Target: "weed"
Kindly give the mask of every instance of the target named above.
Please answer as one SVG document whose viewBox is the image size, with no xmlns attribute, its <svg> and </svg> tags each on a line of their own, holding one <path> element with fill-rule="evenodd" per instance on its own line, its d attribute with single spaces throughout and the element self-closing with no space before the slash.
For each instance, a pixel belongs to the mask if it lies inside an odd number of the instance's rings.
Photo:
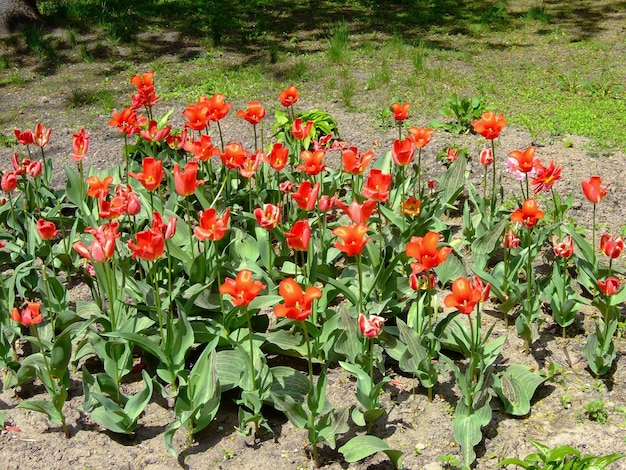
<svg viewBox="0 0 626 470">
<path fill-rule="evenodd" d="M 581 76 L 580 76 L 579 72 L 575 71 L 570 71 L 557 75 L 557 78 L 560 84 L 560 89 L 565 92 L 572 93 L 576 93 L 582 86 Z"/>
<path fill-rule="evenodd" d="M 0 85 L 14 85 L 20 87 L 26 86 L 26 80 L 18 71 L 14 71 L 8 76 L 0 80 Z"/>
<path fill-rule="evenodd" d="M 605 406 L 605 404 L 601 397 L 583 406 L 586 415 L 589 420 L 597 422 L 601 424 L 606 424 L 608 421 L 608 412 Z"/>
<path fill-rule="evenodd" d="M 348 79 L 344 80 L 343 79 L 340 91 L 340 97 L 344 104 L 348 108 L 352 108 L 353 104 L 353 100 L 356 90 L 357 84 L 355 80 L 351 78 Z"/>
<path fill-rule="evenodd" d="M 474 97 L 472 98 L 460 97 L 455 93 L 438 113 L 447 118 L 453 118 L 456 120 L 443 123 L 438 121 L 431 122 L 431 126 L 442 128 L 450 132 L 460 134 L 469 132 L 472 128 L 471 123 L 474 119 L 479 119 L 484 111 L 484 105 L 481 99 Z"/>
<path fill-rule="evenodd" d="M 2 54 L 4 55 L 0 55 L 0 71 L 6 70 L 7 69 L 11 67 L 11 58 L 7 55 Z"/>
<path fill-rule="evenodd" d="M 308 69 L 307 61 L 304 59 L 298 59 L 289 67 L 285 71 L 285 75 L 287 80 L 291 82 L 297 82 L 307 75 Z"/>
<path fill-rule="evenodd" d="M 340 22 L 334 27 L 328 40 L 327 56 L 332 63 L 340 63 L 344 61 L 348 53 L 348 45 L 349 33 L 348 24 L 345 22 Z"/>
<path fill-rule="evenodd" d="M 562 395 L 559 399 L 561 404 L 564 409 L 568 409 L 571 408 L 572 405 L 571 400 L 571 396 L 568 394 L 564 394 L 566 395 Z"/>
<path fill-rule="evenodd" d="M 452 467 L 456 467 L 460 466 L 460 462 L 458 458 L 452 454 L 443 454 L 445 455 L 440 455 L 438 458 L 439 462 L 441 462 L 443 467 L 446 468 Z"/>
</svg>

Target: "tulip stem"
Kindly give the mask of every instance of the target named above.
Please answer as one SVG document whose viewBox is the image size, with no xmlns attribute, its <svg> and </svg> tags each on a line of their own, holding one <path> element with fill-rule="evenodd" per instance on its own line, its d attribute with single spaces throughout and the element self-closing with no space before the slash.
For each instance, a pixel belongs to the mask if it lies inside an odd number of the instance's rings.
<svg viewBox="0 0 626 470">
<path fill-rule="evenodd" d="M 495 188 L 496 180 L 496 161 L 495 144 L 494 139 L 491 139 L 491 143 L 493 160 L 492 165 L 493 165 L 492 172 L 492 199 L 496 197 L 496 192 Z"/>
<path fill-rule="evenodd" d="M 247 304 L 244 308 L 249 334 L 250 361 L 250 375 L 251 373 L 250 379 L 252 382 L 254 392 L 257 392 L 257 386 L 255 370 L 254 363 L 254 354 L 253 331 L 249 312 Z"/>
<path fill-rule="evenodd" d="M 317 408 L 319 398 L 315 389 L 313 374 L 312 357 L 309 333 L 304 320 L 301 323 L 307 349 L 308 367 L 310 386 L 309 394 L 313 395 L 313 400 Z M 319 468 L 319 459 L 317 445 L 317 435 L 315 427 L 315 422 L 317 411 L 309 409 L 310 419 L 309 439 L 316 468 Z"/>
<path fill-rule="evenodd" d="M 363 313 L 363 291 L 362 268 L 362 263 L 361 254 L 357 255 L 357 261 L 358 279 L 359 287 L 358 310 L 357 314 L 359 314 Z"/>
</svg>

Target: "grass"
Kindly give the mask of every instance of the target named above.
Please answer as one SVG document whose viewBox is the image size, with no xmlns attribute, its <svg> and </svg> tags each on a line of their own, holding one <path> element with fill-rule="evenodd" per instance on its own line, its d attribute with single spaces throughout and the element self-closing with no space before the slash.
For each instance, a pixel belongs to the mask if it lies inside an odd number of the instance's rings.
<svg viewBox="0 0 626 470">
<path fill-rule="evenodd" d="M 566 1 L 550 2 L 513 0 L 490 2 L 478 0 L 461 3 L 439 0 L 419 3 L 415 0 L 380 2 L 352 0 L 323 1 L 324 15 L 320 16 L 314 9 L 317 2 L 294 0 L 287 11 L 278 0 L 206 1 L 200 9 L 192 0 L 165 2 L 138 0 L 131 5 L 108 1 L 104 10 L 102 0 L 68 0 L 64 2 L 42 2 L 42 11 L 50 22 L 68 31 L 63 37 L 50 39 L 46 29 L 27 29 L 21 41 L 3 38 L 2 43 L 15 52 L 11 55 L 4 53 L 0 67 L 0 86 L 25 86 L 16 72 L 25 59 L 20 44 L 26 44 L 34 69 L 43 56 L 47 63 L 80 62 L 108 75 L 111 83 L 127 81 L 127 71 L 156 70 L 163 100 L 195 101 L 199 95 L 221 92 L 231 100 L 276 100 L 270 90 L 293 83 L 304 91 L 311 90 L 322 100 L 325 88 L 329 99 L 334 95 L 350 110 L 357 108 L 376 117 L 396 96 L 413 103 L 411 118 L 419 125 L 426 125 L 452 95 L 482 98 L 488 107 L 506 113 L 508 122 L 529 128 L 531 133 L 580 134 L 591 138 L 597 147 L 613 146 L 626 151 L 625 101 L 626 65 L 623 61 L 625 42 L 616 32 L 619 25 L 604 26 L 587 23 L 584 16 L 600 20 L 611 12 L 609 1 L 590 0 L 583 15 L 576 13 Z M 59 67 L 46 68 L 47 81 L 62 73 Z M 182 38 L 165 41 L 164 36 Z"/>
</svg>

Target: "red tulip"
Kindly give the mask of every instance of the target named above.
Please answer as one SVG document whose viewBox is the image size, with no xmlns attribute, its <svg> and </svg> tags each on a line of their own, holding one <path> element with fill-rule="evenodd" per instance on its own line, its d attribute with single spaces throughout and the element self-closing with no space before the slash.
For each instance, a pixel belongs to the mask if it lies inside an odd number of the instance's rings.
<svg viewBox="0 0 626 470">
<path fill-rule="evenodd" d="M 92 197 L 103 198 L 109 193 L 109 187 L 113 181 L 113 177 L 109 176 L 105 177 L 104 180 L 100 180 L 97 176 L 90 176 L 86 181 L 89 187 L 87 192 L 88 196 Z"/>
<path fill-rule="evenodd" d="M 352 221 L 357 224 L 363 223 L 363 224 L 367 223 L 373 212 L 376 208 L 377 202 L 373 200 L 368 200 L 361 204 L 360 205 L 356 199 L 348 206 L 339 200 L 334 201 L 336 205 L 345 212 Z"/>
<path fill-rule="evenodd" d="M 224 237 L 228 230 L 228 223 L 230 215 L 230 211 L 228 207 L 221 218 L 217 216 L 217 212 L 214 208 L 210 208 L 200 213 L 199 220 L 199 226 L 195 227 L 193 231 L 194 235 L 200 240 L 208 239 L 214 241 L 220 240 Z"/>
<path fill-rule="evenodd" d="M 304 127 L 302 123 L 302 118 L 296 118 L 292 125 L 291 132 L 294 138 L 298 140 L 303 140 L 308 137 L 314 124 L 313 121 L 308 121 Z"/>
<path fill-rule="evenodd" d="M 394 116 L 395 121 L 403 121 L 407 119 L 410 106 L 410 104 L 408 103 L 401 104 L 397 102 L 390 105 Z"/>
<path fill-rule="evenodd" d="M 201 98 L 202 102 L 205 103 L 208 108 L 208 116 L 210 121 L 215 121 L 217 122 L 221 120 L 226 116 L 233 105 L 225 103 L 225 96 L 221 94 L 214 94 L 209 101 L 205 96 Z"/>
<path fill-rule="evenodd" d="M 165 243 L 163 234 L 161 231 L 150 228 L 142 231 L 136 234 L 136 243 L 131 240 L 127 242 L 128 246 L 131 250 L 133 259 L 139 258 L 148 261 L 154 261 L 162 256 L 164 252 L 164 245 Z"/>
<path fill-rule="evenodd" d="M 198 103 L 190 103 L 186 109 L 182 113 L 186 118 L 185 127 L 193 130 L 200 131 L 204 130 L 209 124 L 209 109 L 207 101 L 199 100 Z"/>
<path fill-rule="evenodd" d="M 320 187 L 320 183 L 318 181 L 313 187 L 310 181 L 304 180 L 300 185 L 296 192 L 291 193 L 291 197 L 295 200 L 299 207 L 304 210 L 309 211 L 313 210 L 317 204 L 317 200 Z"/>
<path fill-rule="evenodd" d="M 27 130 L 23 131 L 23 132 L 16 128 L 14 130 L 14 134 L 19 144 L 24 145 L 30 145 L 35 143 L 35 142 L 32 130 Z"/>
<path fill-rule="evenodd" d="M 361 332 L 365 337 L 369 338 L 373 338 L 377 336 L 381 333 L 384 321 L 386 323 L 386 319 L 380 316 L 376 315 L 370 315 L 369 318 L 362 313 L 359 314 L 358 322 Z"/>
<path fill-rule="evenodd" d="M 176 225 L 178 218 L 177 216 L 170 216 L 166 225 L 164 222 L 160 213 L 155 211 L 153 214 L 152 228 L 162 233 L 165 240 L 169 240 L 175 236 L 177 227 Z"/>
<path fill-rule="evenodd" d="M 410 216 L 415 216 L 419 215 L 421 208 L 421 201 L 411 196 L 403 204 L 403 213 Z"/>
<path fill-rule="evenodd" d="M 610 277 L 604 280 L 598 280 L 598 288 L 603 294 L 607 296 L 611 296 L 618 292 L 620 288 L 620 282 L 618 278 Z"/>
<path fill-rule="evenodd" d="M 1 188 L 4 192 L 9 193 L 15 190 L 18 182 L 17 177 L 17 173 L 9 171 L 3 174 L 0 183 Z"/>
<path fill-rule="evenodd" d="M 204 181 L 197 181 L 198 163 L 192 161 L 186 163 L 183 171 L 182 172 L 177 162 L 174 167 L 174 179 L 176 191 L 179 195 L 186 197 L 194 194 L 197 186 L 204 184 Z"/>
<path fill-rule="evenodd" d="M 333 246 L 339 250 L 345 253 L 346 256 L 353 256 L 361 254 L 367 242 L 370 241 L 370 237 L 365 237 L 369 229 L 366 225 L 360 223 L 358 224 L 352 224 L 348 226 L 339 226 L 332 231 L 333 234 L 339 237 L 342 241 L 335 242 Z"/>
<path fill-rule="evenodd" d="M 598 204 L 607 194 L 607 190 L 610 185 L 608 184 L 601 188 L 602 180 L 599 176 L 593 176 L 587 181 L 582 181 L 582 189 L 585 196 L 588 200 L 594 204 Z"/>
<path fill-rule="evenodd" d="M 619 257 L 624 248 L 624 240 L 620 237 L 615 238 L 614 235 L 606 234 L 602 234 L 600 241 L 600 248 L 603 253 L 611 259 L 615 259 Z"/>
<path fill-rule="evenodd" d="M 342 152 L 342 156 L 343 170 L 347 173 L 354 175 L 362 174 L 365 170 L 367 166 L 374 158 L 374 153 L 372 150 L 362 153 L 358 151 L 357 147 L 352 146 Z"/>
<path fill-rule="evenodd" d="M 454 162 L 458 157 L 459 155 L 459 149 L 456 147 L 448 147 L 446 150 L 446 161 L 450 163 Z"/>
<path fill-rule="evenodd" d="M 36 223 L 36 228 L 39 235 L 42 240 L 51 240 L 57 236 L 59 232 L 56 227 L 54 223 L 50 221 L 46 221 L 40 217 Z"/>
<path fill-rule="evenodd" d="M 490 292 L 491 287 L 491 283 L 484 284 L 482 279 L 475 275 L 469 278 L 470 285 L 472 289 L 478 290 L 481 294 L 479 302 L 484 302 L 488 300 Z"/>
<path fill-rule="evenodd" d="M 81 162 L 88 150 L 89 144 L 90 136 L 85 134 L 85 129 L 81 127 L 80 131 L 73 134 L 72 148 L 72 152 L 71 157 L 77 162 Z"/>
<path fill-rule="evenodd" d="M 259 101 L 252 101 L 248 103 L 246 110 L 239 110 L 236 115 L 240 118 L 242 118 L 249 122 L 250 124 L 255 125 L 259 124 L 262 119 L 266 116 L 266 111 L 263 107 Z"/>
<path fill-rule="evenodd" d="M 142 172 L 140 173 L 129 172 L 128 174 L 139 181 L 148 191 L 153 191 L 158 188 L 164 176 L 163 163 L 160 161 L 152 157 L 145 157 L 142 163 Z"/>
<path fill-rule="evenodd" d="M 262 159 L 263 152 L 260 150 L 255 153 L 247 156 L 239 170 L 241 176 L 248 179 L 254 177 L 255 174 Z"/>
<path fill-rule="evenodd" d="M 495 113 L 490 111 L 483 114 L 480 120 L 473 120 L 471 123 L 475 131 L 480 134 L 485 138 L 489 140 L 493 140 L 499 136 L 503 127 L 507 125 L 506 121 L 503 114 L 496 115 Z"/>
<path fill-rule="evenodd" d="M 406 255 L 417 260 L 417 263 L 412 263 L 411 266 L 415 273 L 419 273 L 423 271 L 432 269 L 444 262 L 452 250 L 450 247 L 437 248 L 439 241 L 440 234 L 436 232 L 429 232 L 423 237 L 414 236 L 406 246 Z"/>
<path fill-rule="evenodd" d="M 491 165 L 493 162 L 493 152 L 491 147 L 487 146 L 485 146 L 482 151 L 481 151 L 479 156 L 479 160 L 482 165 L 487 166 Z"/>
<path fill-rule="evenodd" d="M 322 292 L 318 287 L 312 286 L 306 288 L 306 291 L 303 292 L 302 288 L 293 278 L 287 278 L 280 282 L 279 287 L 279 294 L 284 298 L 284 303 L 277 304 L 274 308 L 274 315 L 279 318 L 285 317 L 299 321 L 304 321 L 312 314 L 312 302 L 322 296 Z"/>
<path fill-rule="evenodd" d="M 286 244 L 294 251 L 307 251 L 309 245 L 311 234 L 311 229 L 308 220 L 302 220 L 296 222 L 289 231 L 285 233 Z"/>
<path fill-rule="evenodd" d="M 407 138 L 402 141 L 398 140 L 399 139 L 394 140 L 392 147 L 391 154 L 393 160 L 396 165 L 404 166 L 410 164 L 413 160 L 415 148 L 410 138 Z"/>
<path fill-rule="evenodd" d="M 537 201 L 533 199 L 527 199 L 523 204 L 521 209 L 516 209 L 511 215 L 511 221 L 522 224 L 529 229 L 532 229 L 537 222 L 539 220 L 545 216 L 544 212 L 538 209 Z"/>
<path fill-rule="evenodd" d="M 159 142 L 168 138 L 171 133 L 172 126 L 168 125 L 161 129 L 158 128 L 158 124 L 155 120 L 151 120 L 148 124 L 147 129 L 142 129 L 140 132 L 141 137 L 145 140 L 149 142 Z"/>
<path fill-rule="evenodd" d="M 182 144 L 182 148 L 187 151 L 194 155 L 194 160 L 199 161 L 206 161 L 210 159 L 213 155 L 219 155 L 219 150 L 214 148 L 211 137 L 205 134 L 201 135 L 199 140 L 191 141 L 186 139 Z"/>
<path fill-rule="evenodd" d="M 153 79 L 154 72 L 150 71 L 151 72 L 146 72 L 141 75 L 133 75 L 131 78 L 131 83 L 136 87 L 137 93 L 130 96 L 131 97 L 133 108 L 137 109 L 144 106 L 147 107 L 153 107 L 159 100 L 155 93 L 155 89 Z"/>
<path fill-rule="evenodd" d="M 319 199 L 318 203 L 318 207 L 320 211 L 320 212 L 325 213 L 329 211 L 334 207 L 335 203 L 336 200 L 334 196 L 332 197 L 328 195 L 322 195 Z"/>
<path fill-rule="evenodd" d="M 188 131 L 185 127 L 179 134 L 171 134 L 167 136 L 166 141 L 168 145 L 172 150 L 177 151 L 184 148 L 184 145 L 187 141 L 187 137 Z"/>
<path fill-rule="evenodd" d="M 279 96 L 279 100 L 284 107 L 288 107 L 292 106 L 297 102 L 299 98 L 297 89 L 294 85 L 290 85 L 287 89 L 281 90 Z"/>
<path fill-rule="evenodd" d="M 219 288 L 219 292 L 223 295 L 227 294 L 231 296 L 231 302 L 235 307 L 248 305 L 266 286 L 259 281 L 253 280 L 251 271 L 243 269 L 237 275 L 235 280 L 229 277 L 226 278 L 224 283 Z"/>
<path fill-rule="evenodd" d="M 476 288 L 472 288 L 470 281 L 466 278 L 457 278 L 452 285 L 452 293 L 448 295 L 444 298 L 444 302 L 445 306 L 451 308 L 451 307 L 456 308 L 459 312 L 467 315 L 471 314 L 475 306 L 481 299 L 481 291 Z"/>
<path fill-rule="evenodd" d="M 136 114 L 136 110 L 130 107 L 127 107 L 120 113 L 115 110 L 113 112 L 113 117 L 108 124 L 110 126 L 117 127 L 119 132 L 129 136 L 139 132 L 140 130 L 141 121 Z"/>
<path fill-rule="evenodd" d="M 38 324 L 42 322 L 43 318 L 39 310 L 40 308 L 40 304 L 35 302 L 29 302 L 26 308 L 20 313 L 18 309 L 14 307 L 12 310 L 11 320 L 18 321 L 21 325 L 28 326 Z"/>
<path fill-rule="evenodd" d="M 375 200 L 379 202 L 384 202 L 388 199 L 392 178 L 392 174 L 387 174 L 378 169 L 372 169 L 367 180 L 365 185 L 362 189 L 362 194 L 367 198 Z"/>
<path fill-rule="evenodd" d="M 280 206 L 275 205 L 271 204 L 264 204 L 262 208 L 255 208 L 254 213 L 255 217 L 259 226 L 267 230 L 270 230 L 276 227 L 279 223 L 281 219 L 281 210 Z"/>
<path fill-rule="evenodd" d="M 408 130 L 409 134 L 410 134 L 408 138 L 411 140 L 415 148 L 423 148 L 431 141 L 431 137 L 434 132 L 434 130 L 430 128 L 418 127 L 409 127 Z"/>
</svg>

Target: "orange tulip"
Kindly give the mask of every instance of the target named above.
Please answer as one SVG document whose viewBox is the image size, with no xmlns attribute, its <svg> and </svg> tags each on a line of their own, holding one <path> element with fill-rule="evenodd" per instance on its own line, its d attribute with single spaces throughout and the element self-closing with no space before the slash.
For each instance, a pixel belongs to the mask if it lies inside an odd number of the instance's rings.
<svg viewBox="0 0 626 470">
<path fill-rule="evenodd" d="M 408 130 L 409 134 L 410 134 L 408 138 L 412 141 L 413 145 L 417 148 L 423 148 L 431 141 L 431 137 L 434 132 L 434 130 L 430 128 L 418 127 L 409 127 Z"/>
<path fill-rule="evenodd" d="M 362 194 L 367 198 L 375 200 L 379 202 L 384 202 L 388 199 L 392 178 L 392 174 L 387 174 L 378 169 L 372 169 L 367 180 L 365 185 L 362 189 Z"/>
<path fill-rule="evenodd" d="M 403 121 L 407 119 L 410 106 L 410 104 L 408 103 L 401 104 L 398 102 L 390 104 L 390 106 L 393 112 L 394 118 L 397 121 Z"/>
<path fill-rule="evenodd" d="M 266 111 L 263 107 L 259 101 L 252 101 L 248 103 L 246 111 L 240 109 L 237 113 L 237 117 L 242 118 L 249 122 L 250 124 L 255 125 L 259 124 L 266 115 Z"/>
<path fill-rule="evenodd" d="M 260 227 L 267 230 L 271 230 L 277 226 L 281 219 L 281 210 L 280 206 L 275 205 L 271 204 L 264 204 L 262 208 L 255 208 L 254 213 L 255 217 Z"/>
<path fill-rule="evenodd" d="M 87 192 L 88 196 L 92 197 L 103 198 L 109 193 L 109 187 L 113 181 L 113 177 L 109 176 L 105 177 L 104 180 L 100 180 L 97 176 L 90 176 L 86 181 L 89 187 Z"/>
<path fill-rule="evenodd" d="M 224 283 L 218 288 L 221 295 L 230 295 L 232 304 L 237 307 L 239 306 L 248 305 L 266 286 L 259 281 L 253 280 L 251 271 L 244 269 L 237 274 L 236 279 L 233 279 L 229 277 L 226 278 Z"/>
<path fill-rule="evenodd" d="M 361 254 L 367 242 L 370 241 L 370 237 L 365 237 L 369 229 L 366 225 L 360 223 L 358 224 L 352 224 L 348 226 L 339 226 L 331 232 L 343 240 L 334 243 L 335 248 L 345 253 L 346 256 L 353 256 Z"/>
<path fill-rule="evenodd" d="M 215 121 L 217 122 L 221 120 L 226 116 L 233 105 L 225 103 L 225 96 L 221 94 L 214 94 L 209 101 L 205 96 L 201 98 L 202 102 L 205 103 L 208 108 L 208 116 L 210 121 Z"/>
<path fill-rule="evenodd" d="M 419 215 L 421 208 L 421 201 L 411 196 L 403 204 L 403 213 L 410 216 L 415 216 Z"/>
<path fill-rule="evenodd" d="M 401 141 L 397 139 L 393 142 L 391 154 L 393 160 L 396 165 L 404 166 L 409 164 L 412 162 L 414 155 L 414 150 L 415 148 L 410 138 L 407 138 Z"/>
<path fill-rule="evenodd" d="M 513 165 L 513 169 L 519 171 L 523 173 L 528 173 L 534 169 L 535 165 L 535 161 L 534 156 L 536 149 L 531 146 L 524 150 L 523 152 L 519 150 L 514 150 L 509 153 L 509 157 L 515 159 L 517 163 Z"/>
<path fill-rule="evenodd" d="M 224 237 L 228 230 L 228 223 L 230 215 L 230 211 L 228 207 L 221 218 L 217 216 L 217 212 L 214 208 L 210 208 L 200 213 L 199 222 L 199 226 L 195 227 L 193 231 L 194 235 L 200 240 L 208 239 L 214 241 L 220 240 Z"/>
<path fill-rule="evenodd" d="M 279 287 L 279 294 L 284 298 L 284 303 L 277 304 L 274 308 L 274 313 L 278 318 L 285 317 L 299 321 L 304 321 L 312 314 L 312 302 L 322 296 L 322 292 L 318 287 L 312 286 L 306 288 L 306 291 L 303 292 L 302 288 L 293 278 L 287 278 L 280 282 Z"/>
<path fill-rule="evenodd" d="M 452 293 L 448 295 L 444 298 L 444 302 L 445 306 L 451 308 L 451 307 L 456 308 L 459 312 L 467 315 L 471 314 L 475 306 L 481 299 L 481 292 L 479 288 L 472 288 L 470 281 L 466 278 L 457 278 L 452 285 Z"/>
<path fill-rule="evenodd" d="M 303 140 L 308 137 L 314 124 L 313 121 L 308 121 L 304 127 L 302 123 L 302 118 L 296 118 L 292 125 L 291 132 L 294 138 L 299 140 Z"/>
<path fill-rule="evenodd" d="M 49 142 L 52 129 L 47 128 L 41 123 L 37 123 L 34 134 L 34 143 L 38 146 L 44 148 Z"/>
<path fill-rule="evenodd" d="M 363 223 L 363 224 L 367 223 L 373 212 L 376 208 L 377 202 L 374 200 L 368 200 L 361 204 L 360 205 L 356 199 L 348 206 L 338 200 L 334 201 L 336 205 L 345 212 L 352 221 L 357 224 Z"/>
<path fill-rule="evenodd" d="M 296 167 L 296 169 L 301 170 L 312 176 L 316 175 L 322 172 L 326 167 L 326 165 L 323 160 L 325 156 L 325 151 L 321 150 L 316 151 L 312 152 L 306 150 L 301 152 L 300 157 L 304 163 Z"/>
<path fill-rule="evenodd" d="M 271 150 L 265 160 L 276 171 L 280 171 L 285 168 L 288 162 L 289 153 L 289 149 L 285 147 L 282 143 L 278 143 L 278 142 L 273 145 Z"/>
<path fill-rule="evenodd" d="M 511 221 L 522 224 L 529 229 L 532 229 L 537 222 L 545 216 L 544 212 L 538 209 L 538 205 L 536 200 L 532 199 L 527 199 L 522 205 L 521 209 L 516 209 L 511 215 Z"/>
<path fill-rule="evenodd" d="M 197 181 L 198 163 L 192 161 L 186 163 L 183 171 L 182 172 L 177 162 L 174 167 L 174 179 L 176 192 L 180 195 L 186 197 L 194 194 L 197 186 L 205 184 L 203 180 Z"/>
<path fill-rule="evenodd" d="M 279 100 L 284 107 L 288 107 L 292 106 L 297 102 L 299 98 L 297 89 L 294 85 L 290 85 L 287 89 L 281 90 L 279 96 Z"/>
<path fill-rule="evenodd" d="M 450 247 L 437 248 L 439 241 L 440 234 L 436 232 L 429 232 L 423 237 L 414 236 L 406 246 L 406 255 L 417 260 L 417 263 L 411 263 L 412 268 L 414 273 L 419 273 L 423 271 L 432 269 L 444 262 L 452 250 Z"/>
<path fill-rule="evenodd" d="M 223 153 L 218 151 L 221 159 L 224 165 L 229 168 L 233 169 L 237 169 L 241 168 L 249 152 L 243 148 L 242 143 L 236 143 L 232 142 L 227 144 Z"/>
<path fill-rule="evenodd" d="M 117 110 L 113 110 L 113 117 L 108 124 L 110 126 L 117 127 L 119 132 L 129 136 L 139 132 L 140 130 L 141 121 L 136 114 L 136 110 L 130 107 L 126 107 L 120 114 Z"/>
<path fill-rule="evenodd" d="M 363 174 L 367 166 L 374 158 L 374 153 L 372 150 L 362 153 L 358 151 L 357 147 L 352 146 L 342 152 L 342 156 L 343 170 L 347 173 L 354 175 Z"/>
<path fill-rule="evenodd" d="M 198 103 L 190 103 L 186 109 L 182 113 L 187 120 L 185 127 L 193 130 L 200 131 L 204 130 L 209 125 L 209 108 L 206 101 L 198 101 Z"/>
<path fill-rule="evenodd" d="M 320 187 L 320 183 L 318 181 L 313 187 L 310 181 L 304 180 L 300 185 L 296 192 L 291 193 L 291 197 L 295 200 L 299 207 L 304 210 L 309 211 L 313 210 L 317 204 L 317 200 Z"/>
<path fill-rule="evenodd" d="M 84 157 L 88 150 L 90 138 L 90 136 L 85 134 L 85 130 L 84 127 L 77 132 L 73 134 L 72 149 L 71 157 L 77 162 L 82 161 Z"/>
<path fill-rule="evenodd" d="M 483 114 L 480 120 L 473 120 L 471 123 L 475 131 L 476 132 L 489 140 L 493 140 L 499 136 L 504 126 L 506 126 L 507 122 L 504 118 L 503 114 L 496 115 L 495 113 L 490 111 Z"/>
</svg>

